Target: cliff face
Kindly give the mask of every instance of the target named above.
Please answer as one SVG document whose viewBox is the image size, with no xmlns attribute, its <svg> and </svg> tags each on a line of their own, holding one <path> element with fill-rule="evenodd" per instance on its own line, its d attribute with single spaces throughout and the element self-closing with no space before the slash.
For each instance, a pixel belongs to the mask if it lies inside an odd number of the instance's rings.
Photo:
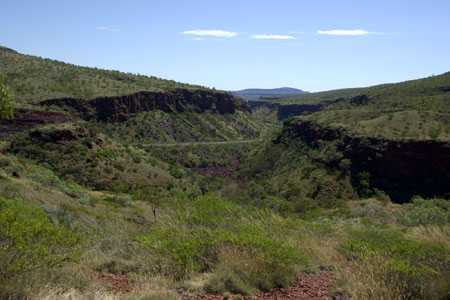
<svg viewBox="0 0 450 300">
<path fill-rule="evenodd" d="M 263 107 L 267 108 L 271 110 L 276 110 L 277 114 L 278 120 L 284 120 L 294 116 L 304 115 L 309 114 L 323 110 L 327 104 L 301 104 L 281 105 L 277 103 L 273 103 L 268 101 L 249 101 L 248 106 L 253 110 Z"/>
<path fill-rule="evenodd" d="M 32 128 L 39 125 L 50 124 L 55 124 L 64 123 L 70 121 L 70 117 L 64 113 L 56 112 L 36 111 L 24 109 L 18 109 L 15 113 L 13 120 L 0 120 L 0 138 L 4 137 L 12 133 L 18 132 Z"/>
<path fill-rule="evenodd" d="M 166 112 L 183 112 L 188 111 L 201 113 L 204 112 L 210 112 L 220 114 L 233 114 L 238 110 L 249 111 L 249 108 L 232 95 L 226 93 L 204 90 L 177 89 L 169 92 L 141 92 L 130 95 L 113 97 L 102 97 L 87 101 L 69 98 L 49 100 L 41 102 L 41 105 L 48 106 L 58 106 L 77 113 L 84 119 L 96 119 L 100 121 L 107 121 L 118 122 L 127 120 L 132 115 L 137 113 L 158 110 Z"/>
<path fill-rule="evenodd" d="M 308 114 L 320 111 L 324 108 L 324 105 L 320 104 L 293 104 L 291 105 L 280 105 L 278 108 L 278 119 L 280 120 L 284 120 L 290 117 L 295 116 Z"/>
<path fill-rule="evenodd" d="M 320 149 L 326 144 L 334 143 L 335 147 L 331 147 L 338 155 L 330 155 L 331 159 L 324 159 L 324 163 L 336 168 L 342 168 L 342 160 L 345 159 L 351 162 L 348 172 L 352 178 L 353 185 L 358 189 L 361 184 L 361 174 L 365 174 L 371 188 L 378 189 L 386 192 L 394 201 L 405 202 L 415 195 L 420 195 L 429 197 L 440 196 L 450 196 L 450 144 L 445 142 L 429 140 L 393 140 L 371 137 L 363 137 L 353 136 L 344 130 L 340 129 L 322 127 L 312 122 L 295 121 L 288 124 L 285 128 L 282 136 L 292 139 L 299 139 L 313 149 Z"/>
<path fill-rule="evenodd" d="M 276 103 L 274 103 L 267 101 L 248 101 L 248 106 L 253 110 L 255 110 L 259 108 L 266 108 L 270 110 L 278 110 L 280 105 Z"/>
</svg>

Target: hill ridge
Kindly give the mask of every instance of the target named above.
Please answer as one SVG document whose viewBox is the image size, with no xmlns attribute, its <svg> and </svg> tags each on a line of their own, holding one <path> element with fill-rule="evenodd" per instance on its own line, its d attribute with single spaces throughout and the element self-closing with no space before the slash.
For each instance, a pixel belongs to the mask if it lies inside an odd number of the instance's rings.
<svg viewBox="0 0 450 300">
<path fill-rule="evenodd" d="M 70 97 L 75 98 L 90 99 L 103 96 L 117 96 L 129 94 L 141 91 L 165 91 L 177 88 L 195 89 L 210 89 L 197 85 L 188 84 L 166 79 L 150 76 L 84 66 L 80 66 L 65 62 L 21 53 L 6 47 L 0 47 L 0 68 L 5 76 L 7 84 L 10 88 L 18 104 L 31 104 L 48 99 Z"/>
</svg>

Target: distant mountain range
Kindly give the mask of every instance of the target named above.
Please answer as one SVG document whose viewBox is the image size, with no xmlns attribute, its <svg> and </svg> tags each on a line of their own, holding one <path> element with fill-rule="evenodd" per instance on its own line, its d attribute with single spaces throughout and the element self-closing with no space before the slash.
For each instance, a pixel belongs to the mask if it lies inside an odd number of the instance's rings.
<svg viewBox="0 0 450 300">
<path fill-rule="evenodd" d="M 244 99 L 249 101 L 266 100 L 285 98 L 294 96 L 307 93 L 309 93 L 300 89 L 293 88 L 287 87 L 281 87 L 283 88 L 267 89 L 247 89 L 236 91 L 232 91 L 231 93 Z"/>
</svg>

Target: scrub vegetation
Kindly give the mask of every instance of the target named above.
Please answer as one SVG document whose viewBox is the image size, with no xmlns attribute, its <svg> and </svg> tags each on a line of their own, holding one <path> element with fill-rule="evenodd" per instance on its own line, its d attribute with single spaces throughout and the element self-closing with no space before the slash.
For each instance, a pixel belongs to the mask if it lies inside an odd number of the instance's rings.
<svg viewBox="0 0 450 300">
<path fill-rule="evenodd" d="M 183 88 L 199 88 L 155 78 L 84 68 L 20 54 L 11 49 L 0 48 L 0 65 L 5 78 L 0 95 L 12 95 L 18 110 L 0 121 L 0 129 L 6 128 L 0 139 L 0 299 L 234 299 L 298 297 L 306 293 L 339 299 L 448 299 L 450 291 L 450 204 L 445 188 L 413 196 L 399 199 L 394 198 L 416 174 L 411 166 L 395 184 L 370 169 L 359 162 L 359 150 L 374 143 L 368 154 L 375 159 L 390 158 L 378 141 L 402 147 L 403 140 L 427 141 L 418 153 L 427 153 L 427 145 L 447 142 L 447 74 L 418 81 L 363 89 L 303 95 L 302 99 L 332 100 L 336 96 L 346 98 L 334 102 L 323 111 L 289 120 L 282 125 L 259 109 L 255 114 L 243 108 L 228 114 L 200 112 L 193 107 L 181 112 L 139 111 L 118 121 L 83 119 L 73 111 L 41 106 L 37 101 L 55 97 L 91 98 L 96 96 L 123 95 L 140 90 Z M 449 159 L 435 151 L 433 157 L 442 157 L 441 163 L 431 164 L 437 169 Z M 59 115 L 58 123 L 47 116 Z"/>
</svg>

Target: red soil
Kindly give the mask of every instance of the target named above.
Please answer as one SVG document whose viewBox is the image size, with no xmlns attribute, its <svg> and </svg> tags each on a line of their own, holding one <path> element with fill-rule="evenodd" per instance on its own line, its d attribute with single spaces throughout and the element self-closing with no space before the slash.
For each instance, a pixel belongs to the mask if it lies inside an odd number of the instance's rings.
<svg viewBox="0 0 450 300">
<path fill-rule="evenodd" d="M 127 275 L 104 273 L 98 273 L 97 277 L 99 281 L 100 281 L 105 284 L 106 284 L 112 288 L 113 292 L 117 294 L 128 293 L 132 291 L 132 288 Z"/>
<path fill-rule="evenodd" d="M 291 287 L 287 288 L 274 289 L 274 290 L 254 296 L 244 297 L 245 300 L 280 300 L 284 299 L 311 300 L 325 300 L 334 299 L 329 295 L 330 288 L 334 285 L 334 280 L 330 274 L 326 272 L 322 272 L 314 275 L 302 274 Z M 201 296 L 200 300 L 224 300 L 224 296 L 214 295 Z M 225 298 L 231 300 L 234 298 Z"/>
</svg>

